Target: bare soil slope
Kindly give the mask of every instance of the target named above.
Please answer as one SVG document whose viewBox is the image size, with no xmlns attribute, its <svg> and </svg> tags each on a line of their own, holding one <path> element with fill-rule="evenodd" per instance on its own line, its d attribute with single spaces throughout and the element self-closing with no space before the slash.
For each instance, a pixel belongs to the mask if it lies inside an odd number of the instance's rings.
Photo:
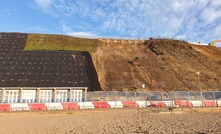
<svg viewBox="0 0 221 134">
<path fill-rule="evenodd" d="M 162 90 L 166 91 L 171 90 L 199 90 L 199 81 L 198 76 L 195 72 L 200 72 L 200 82 L 202 90 L 219 90 L 221 87 L 221 50 L 220 48 L 205 46 L 200 46 L 192 45 L 186 42 L 177 40 L 165 39 L 151 39 L 143 43 L 137 44 L 108 43 L 100 42 L 97 48 L 96 52 L 92 53 L 93 60 L 98 74 L 99 81 L 103 90 Z M 146 89 L 141 89 L 142 84 L 146 85 Z"/>
<path fill-rule="evenodd" d="M 81 38 L 81 39 L 70 37 L 55 35 L 42 35 L 29 34 L 25 49 L 26 50 L 69 50 L 89 52 L 88 56 L 91 64 L 87 71 L 90 76 L 89 80 L 91 85 L 94 85 L 92 90 L 100 90 L 100 88 L 95 88 L 100 84 L 102 90 L 152 90 L 150 91 L 157 90 L 167 91 L 176 90 L 192 90 L 199 91 L 200 86 L 202 90 L 221 90 L 221 48 L 206 46 L 199 46 L 188 43 L 184 41 L 168 39 L 152 39 L 148 40 L 143 43 L 137 43 L 143 41 L 128 40 L 130 41 L 124 40 L 104 41 L 97 39 L 87 39 Z M 143 84 L 145 84 L 145 89 L 141 89 Z M 196 72 L 200 72 L 199 77 Z M 97 81 L 97 75 L 99 81 Z"/>
</svg>

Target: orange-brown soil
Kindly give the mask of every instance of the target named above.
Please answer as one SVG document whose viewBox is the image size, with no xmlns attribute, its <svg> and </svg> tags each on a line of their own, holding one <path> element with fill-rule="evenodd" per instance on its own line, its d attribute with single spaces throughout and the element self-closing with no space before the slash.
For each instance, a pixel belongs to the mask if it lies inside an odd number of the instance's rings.
<svg viewBox="0 0 221 134">
<path fill-rule="evenodd" d="M 144 43 L 133 44 L 119 43 L 108 43 L 100 42 L 95 53 L 91 53 L 93 60 L 98 76 L 99 81 L 103 90 L 143 90 L 147 91 L 160 90 L 167 91 L 176 90 L 192 90 L 199 91 L 199 77 L 200 79 L 201 89 L 204 90 L 220 90 L 221 84 L 221 49 L 216 47 L 206 46 L 199 46 L 188 43 L 184 41 L 168 39 L 153 39 L 145 41 Z M 146 85 L 145 89 L 140 88 L 142 84 Z M 200 77 L 196 73 L 200 71 Z"/>
</svg>

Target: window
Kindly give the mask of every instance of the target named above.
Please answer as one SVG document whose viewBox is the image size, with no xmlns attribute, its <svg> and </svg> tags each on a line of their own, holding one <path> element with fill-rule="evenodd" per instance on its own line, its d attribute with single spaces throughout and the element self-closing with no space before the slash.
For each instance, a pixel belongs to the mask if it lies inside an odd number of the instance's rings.
<svg viewBox="0 0 221 134">
<path fill-rule="evenodd" d="M 9 90 L 11 91 L 7 90 L 4 92 L 6 93 L 4 97 L 4 101 L 5 99 L 4 103 L 18 103 L 19 101 L 20 94 L 19 96 L 20 91 L 18 90 Z"/>
<path fill-rule="evenodd" d="M 71 93 L 71 102 L 77 102 L 82 101 L 82 90 L 72 90 Z"/>
<path fill-rule="evenodd" d="M 68 90 L 56 90 L 56 102 L 68 102 L 69 100 L 69 98 L 70 94 Z"/>
<path fill-rule="evenodd" d="M 53 102 L 53 91 L 51 90 L 41 90 L 40 93 L 40 102 Z"/>
<path fill-rule="evenodd" d="M 23 90 L 22 93 L 22 103 L 32 103 L 36 102 L 36 90 Z"/>
</svg>

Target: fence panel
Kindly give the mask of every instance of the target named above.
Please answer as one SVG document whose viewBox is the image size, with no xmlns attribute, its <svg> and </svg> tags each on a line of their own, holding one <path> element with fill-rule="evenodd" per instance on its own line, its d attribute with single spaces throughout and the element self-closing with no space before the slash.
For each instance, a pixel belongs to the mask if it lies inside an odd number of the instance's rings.
<svg viewBox="0 0 221 134">
<path fill-rule="evenodd" d="M 97 92 L 93 92 L 93 101 L 106 101 L 107 99 L 107 92 L 105 91 L 95 91 Z"/>
<path fill-rule="evenodd" d="M 86 93 L 86 97 L 84 96 L 85 95 L 85 93 L 83 93 L 83 98 L 84 98 L 83 100 L 85 101 L 93 101 L 93 92 L 88 92 Z M 86 98 L 86 99 L 85 99 Z"/>
<path fill-rule="evenodd" d="M 177 100 L 177 93 L 174 91 L 170 91 L 169 94 L 171 100 Z"/>
<path fill-rule="evenodd" d="M 170 94 L 166 92 L 162 92 L 162 99 L 165 101 L 171 101 L 172 100 Z"/>
<path fill-rule="evenodd" d="M 189 92 L 185 91 L 177 91 L 173 92 L 170 93 L 172 93 L 171 96 L 172 98 L 170 99 L 177 100 L 189 100 Z"/>
<path fill-rule="evenodd" d="M 215 99 L 214 92 L 202 92 L 202 99 L 205 100 L 214 100 Z"/>
<path fill-rule="evenodd" d="M 191 102 L 193 107 L 204 107 L 203 99 L 202 94 L 202 92 L 198 91 L 191 91 L 190 93 L 189 91 L 190 98 L 190 102 Z"/>
<path fill-rule="evenodd" d="M 147 92 L 136 92 L 136 101 L 144 101 L 149 100 L 150 96 L 151 95 Z"/>
<path fill-rule="evenodd" d="M 199 91 L 190 91 L 189 94 L 190 100 L 201 100 L 202 99 L 201 94 L 201 92 Z"/>
<path fill-rule="evenodd" d="M 198 107 L 209 106 L 221 106 L 221 91 L 214 92 L 210 91 L 206 91 L 202 92 L 198 91 L 182 91 L 158 92 L 144 92 L 126 91 L 122 91 L 124 92 L 118 91 L 108 91 L 110 92 L 102 91 L 97 91 L 93 92 L 88 92 L 87 95 L 87 101 L 111 101 L 132 102 L 136 102 L 134 101 L 141 103 L 145 102 L 145 106 L 147 101 L 148 102 L 156 102 L 158 107 L 162 105 L 158 103 L 165 103 L 161 106 L 166 106 L 178 105 L 181 107 L 189 107 L 194 106 Z"/>
<path fill-rule="evenodd" d="M 218 92 L 214 92 L 214 98 L 217 100 L 221 100 L 221 91 L 216 91 Z"/>
<path fill-rule="evenodd" d="M 136 100 L 136 92 L 130 91 L 124 91 L 122 92 L 121 93 L 121 101 L 131 101 L 134 100 L 132 101 Z"/>
<path fill-rule="evenodd" d="M 119 91 L 111 91 L 107 92 L 107 100 L 110 101 L 117 101 L 121 100 L 121 92 Z"/>
<path fill-rule="evenodd" d="M 160 92 L 150 92 L 150 101 L 162 101 L 163 100 L 162 97 L 162 93 Z"/>
</svg>

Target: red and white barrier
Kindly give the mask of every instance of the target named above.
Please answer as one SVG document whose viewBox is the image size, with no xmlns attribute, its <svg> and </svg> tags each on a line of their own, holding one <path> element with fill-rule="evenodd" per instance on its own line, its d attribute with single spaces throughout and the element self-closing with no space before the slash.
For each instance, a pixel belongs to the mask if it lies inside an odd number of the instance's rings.
<svg viewBox="0 0 221 134">
<path fill-rule="evenodd" d="M 204 100 L 204 105 L 207 107 L 217 107 L 217 104 L 215 100 Z"/>
<path fill-rule="evenodd" d="M 108 101 L 108 103 L 110 106 L 110 108 L 123 108 L 123 103 L 120 101 Z"/>
<path fill-rule="evenodd" d="M 190 102 L 191 102 L 193 107 L 203 107 L 204 105 L 202 101 L 200 100 L 190 100 Z"/>
<path fill-rule="evenodd" d="M 165 107 L 166 106 L 164 102 L 165 101 L 150 101 L 151 105 L 151 106 L 156 107 Z"/>
<path fill-rule="evenodd" d="M 133 108 L 137 108 L 137 104 L 136 101 L 122 101 L 124 107 Z"/>
<path fill-rule="evenodd" d="M 64 110 L 71 110 L 80 109 L 80 108 L 77 102 L 63 102 L 61 103 L 62 105 Z"/>
<path fill-rule="evenodd" d="M 81 110 L 82 109 L 94 109 L 95 108 L 92 102 L 78 102 L 78 104 Z"/>
<path fill-rule="evenodd" d="M 11 106 L 11 111 L 29 111 L 30 109 L 29 105 L 27 104 L 29 103 L 12 103 Z"/>
<path fill-rule="evenodd" d="M 149 107 L 151 105 L 150 102 L 151 101 L 136 101 L 136 102 L 139 108 L 140 106 L 140 108 Z"/>
<path fill-rule="evenodd" d="M 221 100 L 217 100 L 217 106 L 221 107 Z"/>
<path fill-rule="evenodd" d="M 174 105 L 173 101 L 163 101 L 166 107 L 174 107 Z"/>
<path fill-rule="evenodd" d="M 107 103 L 109 102 L 103 101 L 94 101 L 92 102 L 95 108 L 110 108 L 109 104 Z"/>
<path fill-rule="evenodd" d="M 188 100 L 174 100 L 174 105 L 177 107 L 192 107 L 192 103 Z"/>
<path fill-rule="evenodd" d="M 72 102 L 52 103 L 14 103 L 8 104 L 10 103 L 4 104 L 0 104 L 0 111 L 4 111 L 2 112 L 9 111 L 28 111 L 55 110 L 66 110 L 85 109 L 104 108 L 121 108 L 125 107 L 130 108 L 144 108 L 149 106 L 160 107 L 175 107 L 173 106 L 182 107 L 203 107 L 201 106 L 210 107 L 221 107 L 221 100 L 203 100 L 203 102 L 200 100 L 176 100 L 172 101 L 98 101 L 78 102 Z"/>
<path fill-rule="evenodd" d="M 30 103 L 28 104 L 31 111 L 37 111 L 46 110 L 47 109 L 45 103 Z"/>
<path fill-rule="evenodd" d="M 11 109 L 10 104 L 0 104 L 0 111 L 4 112 L 5 111 L 9 112 Z"/>
<path fill-rule="evenodd" d="M 63 110 L 63 107 L 61 103 L 45 103 L 45 104 L 47 108 L 47 110 Z"/>
</svg>

